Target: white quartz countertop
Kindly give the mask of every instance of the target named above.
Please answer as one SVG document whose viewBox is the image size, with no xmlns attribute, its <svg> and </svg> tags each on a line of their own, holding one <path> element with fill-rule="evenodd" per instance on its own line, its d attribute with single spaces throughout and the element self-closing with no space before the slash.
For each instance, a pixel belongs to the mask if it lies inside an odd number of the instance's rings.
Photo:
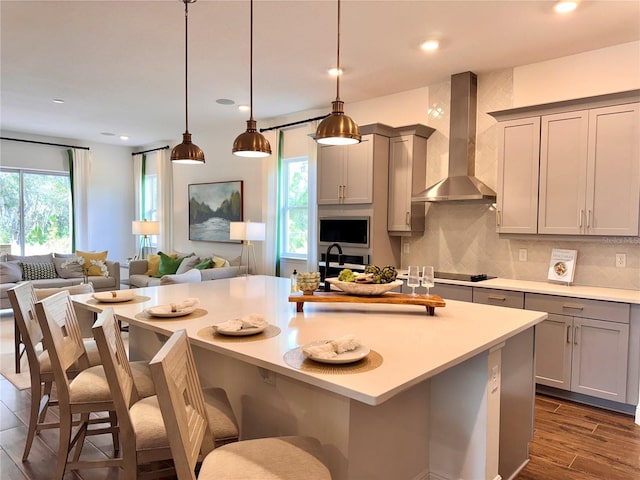
<svg viewBox="0 0 640 480">
<path fill-rule="evenodd" d="M 288 302 L 290 283 L 288 279 L 265 276 L 247 276 L 197 283 L 149 287 L 136 290 L 137 295 L 149 299 L 132 303 L 97 303 L 90 294 L 72 296 L 75 302 L 96 312 L 112 306 L 117 316 L 132 325 L 167 335 L 185 328 L 193 344 L 316 386 L 343 396 L 371 405 L 377 405 L 406 389 L 501 343 L 545 319 L 546 313 L 451 301 L 447 301 L 446 307 L 436 308 L 435 316 L 427 316 L 424 306 L 379 304 L 339 303 L 305 303 L 303 312 L 297 313 L 295 303 Z M 345 374 L 306 372 L 288 365 L 283 357 L 287 351 L 317 340 L 333 339 L 346 334 L 355 334 L 363 344 L 381 355 L 383 360 L 379 367 L 365 372 Z M 218 340 L 210 335 L 203 337 L 202 332 L 216 323 L 251 314 L 258 313 L 281 330 L 277 336 L 258 340 L 248 337 L 230 337 Z M 199 298 L 199 307 L 207 311 L 206 315 L 194 319 L 172 318 L 143 319 L 140 314 L 148 307 L 182 301 L 189 297 Z"/>
<path fill-rule="evenodd" d="M 640 304 L 640 290 L 634 290 L 600 287 L 573 285 L 568 286 L 557 283 L 519 280 L 501 278 L 497 278 L 476 282 L 472 282 L 442 279 L 436 278 L 436 283 L 461 285 L 483 288 L 487 288 L 535 293 L 564 296 L 568 297 L 601 300 L 634 304 Z"/>
</svg>

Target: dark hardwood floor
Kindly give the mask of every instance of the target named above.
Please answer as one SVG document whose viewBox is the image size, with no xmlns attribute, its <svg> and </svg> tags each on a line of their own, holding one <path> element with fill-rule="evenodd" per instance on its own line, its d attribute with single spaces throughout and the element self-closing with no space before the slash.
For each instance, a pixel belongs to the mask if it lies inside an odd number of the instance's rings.
<svg viewBox="0 0 640 480">
<path fill-rule="evenodd" d="M 538 395 L 536 399 L 534 440 L 531 446 L 531 461 L 515 480 L 640 480 L 640 426 L 635 425 L 632 417 L 553 398 Z M 29 404 L 29 390 L 18 390 L 7 380 L 0 375 L 0 479 L 5 480 L 43 480 L 51 478 L 55 467 L 57 444 L 57 430 L 44 431 L 35 439 L 28 462 L 20 461 L 26 433 L 25 423 Z M 112 455 L 112 448 L 109 436 L 89 437 L 83 453 L 92 458 Z M 92 480 L 119 479 L 119 472 L 115 469 L 94 469 L 65 474 L 65 480 Z M 55 408 L 50 416 L 55 418 Z"/>
</svg>

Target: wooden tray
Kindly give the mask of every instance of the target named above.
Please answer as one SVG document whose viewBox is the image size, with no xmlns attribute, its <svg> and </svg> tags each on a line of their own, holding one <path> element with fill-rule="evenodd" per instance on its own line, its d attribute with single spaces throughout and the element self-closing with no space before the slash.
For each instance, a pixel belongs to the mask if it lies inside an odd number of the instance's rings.
<svg viewBox="0 0 640 480">
<path fill-rule="evenodd" d="M 445 302 L 439 295 L 431 295 L 419 294 L 415 295 L 389 292 L 382 295 L 374 296 L 361 296 L 349 295 L 342 292 L 321 292 L 317 291 L 312 294 L 293 294 L 288 297 L 288 301 L 292 303 L 296 303 L 297 312 L 303 312 L 304 302 L 348 303 L 378 303 L 389 304 L 418 305 L 425 306 L 428 315 L 434 316 L 436 307 L 442 307 L 447 306 Z"/>
</svg>

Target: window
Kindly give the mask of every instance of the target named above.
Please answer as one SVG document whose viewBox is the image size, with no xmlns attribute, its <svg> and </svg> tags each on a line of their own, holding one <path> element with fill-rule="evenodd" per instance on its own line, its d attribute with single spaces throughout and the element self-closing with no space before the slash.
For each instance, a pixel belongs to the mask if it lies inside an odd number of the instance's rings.
<svg viewBox="0 0 640 480">
<path fill-rule="evenodd" d="M 142 218 L 147 220 L 154 221 L 160 220 L 157 218 L 158 182 L 158 175 L 154 173 L 152 174 L 146 173 L 144 180 L 144 190 L 143 194 L 144 196 Z M 158 245 L 158 239 L 157 235 L 152 235 L 148 237 L 151 249 L 157 249 Z"/>
<path fill-rule="evenodd" d="M 71 191 L 69 175 L 63 172 L 50 172 L 3 168 L 0 172 L 0 243 L 5 251 L 9 251 L 13 254 L 28 255 L 56 252 L 68 252 L 72 251 L 71 198 Z"/>
<path fill-rule="evenodd" d="M 307 157 L 295 157 L 297 158 L 282 159 L 281 178 L 282 191 L 281 206 L 281 243 L 280 254 L 283 257 L 306 259 L 308 251 L 308 162 Z"/>
</svg>

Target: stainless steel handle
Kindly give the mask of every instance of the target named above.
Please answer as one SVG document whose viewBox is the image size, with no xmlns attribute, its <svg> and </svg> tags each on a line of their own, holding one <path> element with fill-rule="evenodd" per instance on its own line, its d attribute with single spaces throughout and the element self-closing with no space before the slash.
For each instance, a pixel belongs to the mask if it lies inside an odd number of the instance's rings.
<svg viewBox="0 0 640 480">
<path fill-rule="evenodd" d="M 578 345 L 578 337 L 579 327 L 577 326 L 575 327 L 574 328 L 574 337 L 573 341 L 574 345 Z"/>
<path fill-rule="evenodd" d="M 579 228 L 582 229 L 582 220 L 584 211 L 581 209 L 580 208 L 578 218 Z"/>
<path fill-rule="evenodd" d="M 502 211 L 498 210 L 496 212 L 496 227 L 500 227 L 501 223 L 501 212 Z"/>
<path fill-rule="evenodd" d="M 569 344 L 571 343 L 570 334 L 571 330 L 571 326 L 569 325 L 567 325 L 566 336 L 566 343 Z"/>
<path fill-rule="evenodd" d="M 591 211 L 589 208 L 587 211 L 587 228 L 590 228 L 591 220 Z"/>
<path fill-rule="evenodd" d="M 406 221 L 405 219 L 406 225 L 410 225 L 410 213 L 408 210 L 406 213 Z"/>
<path fill-rule="evenodd" d="M 346 185 L 342 185 L 342 197 L 343 199 L 346 198 Z"/>
<path fill-rule="evenodd" d="M 506 297 L 502 296 L 493 295 L 489 295 L 488 298 L 488 299 L 493 300 L 502 301 L 506 301 Z"/>
<path fill-rule="evenodd" d="M 338 190 L 337 195 L 338 199 L 341 199 L 342 197 L 342 185 L 338 185 Z"/>
<path fill-rule="evenodd" d="M 562 308 L 564 308 L 579 310 L 583 310 L 584 308 L 584 306 L 577 304 L 564 304 L 563 303 Z"/>
</svg>

